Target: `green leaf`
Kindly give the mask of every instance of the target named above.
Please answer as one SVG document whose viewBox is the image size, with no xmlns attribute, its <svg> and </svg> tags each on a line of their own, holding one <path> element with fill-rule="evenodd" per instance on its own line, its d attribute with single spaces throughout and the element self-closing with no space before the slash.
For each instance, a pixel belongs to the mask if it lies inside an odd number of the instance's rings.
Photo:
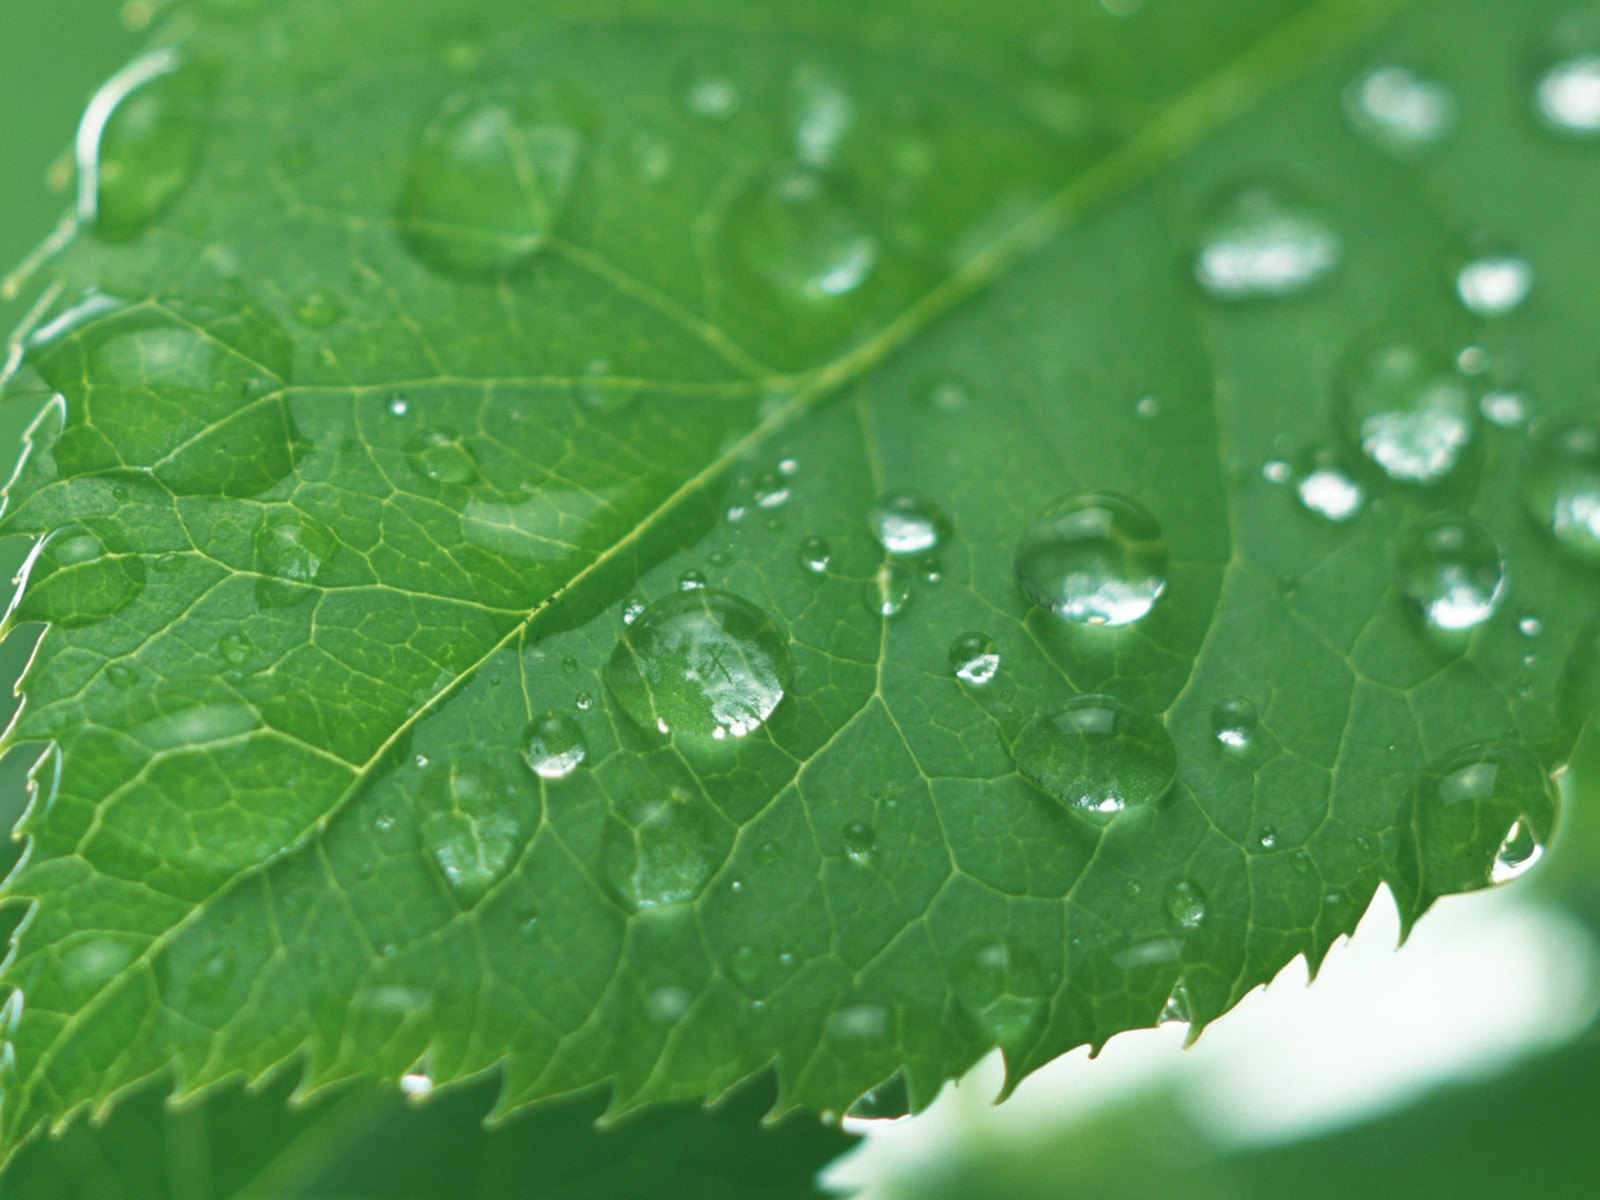
<svg viewBox="0 0 1600 1200">
<path fill-rule="evenodd" d="M 80 234 L 38 268 L 41 307 L 9 395 L 43 408 L 8 496 L 3 531 L 43 538 L 11 620 L 48 622 L 10 741 L 45 748 L 9 899 L 32 906 L 7 968 L 6 1143 L 163 1072 L 184 1092 L 299 1060 L 308 1090 L 352 1077 L 504 1078 L 498 1111 L 609 1082 L 615 1109 L 713 1096 L 775 1063 L 782 1106 L 838 1111 L 896 1075 L 914 1107 L 997 1043 L 1016 1078 L 1067 1049 L 1153 1022 L 1176 996 L 1199 1029 L 1298 954 L 1317 964 L 1386 880 L 1411 921 L 1442 891 L 1484 886 L 1551 836 L 1554 768 L 1593 709 L 1591 450 L 1545 431 L 1557 416 L 1589 417 L 1595 149 L 1535 123 L 1521 52 L 1554 27 L 1554 6 L 1471 0 L 1202 0 L 1117 17 L 1100 5 L 573 3 L 214 1 L 180 12 L 92 110 Z M 1345 116 L 1352 78 L 1392 59 L 1445 77 L 1457 111 L 1446 138 Z M 1450 292 L 1468 230 L 1487 229 L 1536 266 L 1533 298 L 1501 321 L 1471 321 Z"/>
</svg>

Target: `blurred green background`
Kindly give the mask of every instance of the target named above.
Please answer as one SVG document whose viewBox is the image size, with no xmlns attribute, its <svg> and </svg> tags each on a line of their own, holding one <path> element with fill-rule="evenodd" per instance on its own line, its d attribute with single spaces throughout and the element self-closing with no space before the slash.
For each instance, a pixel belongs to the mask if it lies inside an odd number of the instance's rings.
<svg viewBox="0 0 1600 1200">
<path fill-rule="evenodd" d="M 1551 1011 L 1577 1015 L 1579 1029 L 1524 1030 L 1521 1042 L 1489 1023 L 1482 1037 L 1499 1056 L 1441 1052 L 1384 1082 L 1374 1076 L 1302 1127 L 1229 1134 L 1205 1107 L 1259 1109 L 1275 1094 L 1293 1098 L 1329 1091 L 1340 1058 L 1401 1059 L 1400 1042 L 1423 1040 L 1422 1026 L 1343 1030 L 1329 1066 L 1312 1052 L 1336 1037 L 1322 1018 L 1304 1022 L 1300 1052 L 1251 1031 L 1257 1012 L 1228 1019 L 1244 1032 L 1209 1057 L 1181 1053 L 1173 1031 L 1137 1060 L 1114 1049 L 1096 1064 L 1076 1059 L 998 1113 L 988 1108 L 993 1074 L 948 1097 L 933 1121 L 870 1127 L 877 1145 L 833 1177 L 887 1200 L 1247 1200 L 1424 1197 L 1580 1200 L 1600 1192 L 1600 1030 L 1588 1017 L 1597 985 L 1593 939 L 1600 930 L 1600 842 L 1568 806 L 1568 831 L 1537 878 L 1506 896 L 1466 900 L 1463 920 L 1416 969 L 1460 970 L 1459 1010 L 1431 1013 L 1437 1032 L 1516 1001 L 1534 1025 Z M 696 1111 L 660 1114 L 603 1137 L 588 1132 L 599 1105 L 588 1099 L 540 1111 L 493 1135 L 476 1122 L 492 1100 L 492 1086 L 479 1086 L 418 1113 L 377 1089 L 352 1092 L 307 1114 L 285 1111 L 290 1079 L 253 1098 L 231 1093 L 175 1117 L 149 1093 L 124 1106 L 103 1130 L 78 1125 L 64 1141 L 31 1146 L 0 1187 L 7 1200 L 207 1200 L 224 1197 L 604 1197 L 796 1197 L 810 1194 L 812 1173 L 845 1146 L 845 1138 L 804 1122 L 759 1134 L 760 1092 L 709 1117 Z M 0 0 L 0 263 L 9 270 L 50 232 L 70 203 L 64 157 L 85 100 L 138 44 L 113 0 Z M 1403 1007 L 1405 978 L 1333 962 L 1327 969 L 1384 1011 Z M 9 827 L 23 804 L 26 759 L 14 753 L 0 765 L 0 819 Z M 1514 911 L 1531 954 L 1473 933 L 1494 912 Z M 23 628 L 0 647 L 0 680 L 15 679 L 33 639 Z M 30 413 L 0 412 L 0 446 L 14 446 Z M 1279 984 L 1256 1007 L 1291 1012 L 1293 987 Z M 14 329 L 31 297 L 0 303 L 0 320 Z M 10 576 L 27 548 L 0 542 L 0 569 Z M 1216 1060 L 1230 1055 L 1239 1069 L 1223 1088 Z M 0 688 L 0 717 L 10 717 L 10 687 Z"/>
</svg>

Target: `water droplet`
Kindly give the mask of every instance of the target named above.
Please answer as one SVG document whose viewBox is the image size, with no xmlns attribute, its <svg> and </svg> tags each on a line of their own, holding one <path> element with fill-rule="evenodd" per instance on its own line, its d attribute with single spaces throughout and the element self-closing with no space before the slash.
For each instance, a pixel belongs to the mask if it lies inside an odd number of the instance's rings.
<svg viewBox="0 0 1600 1200">
<path fill-rule="evenodd" d="M 705 588 L 707 584 L 706 578 L 703 573 L 697 570 L 691 569 L 682 573 L 679 580 L 679 590 L 684 591 L 693 591 Z"/>
<path fill-rule="evenodd" d="M 470 450 L 454 435 L 444 430 L 434 429 L 423 433 L 409 443 L 406 452 L 411 466 L 423 478 L 433 482 L 450 485 L 462 485 L 470 483 L 477 478 L 476 463 Z"/>
<path fill-rule="evenodd" d="M 1144 396 L 1136 403 L 1135 410 L 1138 417 L 1144 420 L 1153 420 L 1159 417 L 1163 410 L 1161 401 L 1156 396 Z"/>
<path fill-rule="evenodd" d="M 1197 885 L 1185 880 L 1177 880 L 1168 887 L 1165 896 L 1165 906 L 1170 920 L 1176 927 L 1192 930 L 1201 927 L 1207 912 L 1207 903 L 1205 895 Z"/>
<path fill-rule="evenodd" d="M 1526 261 L 1514 256 L 1501 254 L 1477 258 L 1463 265 L 1456 278 L 1457 291 L 1464 305 L 1474 314 L 1483 317 L 1496 317 L 1509 314 L 1521 306 L 1532 290 L 1534 279 L 1532 268 Z"/>
<path fill-rule="evenodd" d="M 878 242 L 856 210 L 845 185 L 837 175 L 809 168 L 793 168 L 758 181 L 729 218 L 738 257 L 750 273 L 784 298 L 805 303 L 846 296 L 863 285 L 875 269 L 879 255 Z"/>
<path fill-rule="evenodd" d="M 838 1008 L 828 1015 L 826 1030 L 829 1037 L 839 1042 L 859 1044 L 883 1042 L 891 1032 L 893 1013 L 888 1005 L 875 1001 L 861 1001 Z"/>
<path fill-rule="evenodd" d="M 1542 622 L 1537 618 L 1530 615 L 1520 619 L 1518 623 L 1519 630 L 1523 635 L 1531 638 L 1540 636 L 1543 631 Z"/>
<path fill-rule="evenodd" d="M 900 560 L 891 560 L 880 564 L 864 586 L 863 599 L 869 611 L 885 618 L 894 618 L 904 613 L 910 605 L 912 596 L 913 576 L 910 567 Z"/>
<path fill-rule="evenodd" d="M 1365 505 L 1365 493 L 1361 484 L 1348 469 L 1341 454 L 1331 447 L 1320 446 L 1311 448 L 1303 457 L 1296 482 L 1296 495 L 1306 511 L 1334 523 L 1345 523 L 1360 515 Z"/>
<path fill-rule="evenodd" d="M 699 118 L 715 121 L 726 120 L 737 114 L 743 103 L 742 93 L 736 84 L 726 76 L 714 74 L 697 75 L 690 82 L 685 93 L 685 103 L 690 113 Z"/>
<path fill-rule="evenodd" d="M 951 977 L 956 1002 L 986 1040 L 1005 1049 L 1020 1048 L 1037 1032 L 1045 1012 L 1046 986 L 1043 970 L 1034 955 L 1025 949 L 1002 942 L 986 942 L 967 947 L 953 961 Z"/>
<path fill-rule="evenodd" d="M 572 773 L 586 759 L 587 747 L 582 732 L 576 721 L 568 716 L 551 711 L 534 722 L 525 735 L 524 758 L 534 773 L 544 779 L 560 779 Z"/>
<path fill-rule="evenodd" d="M 409 1100 L 420 1102 L 430 1096 L 435 1086 L 431 1077 L 425 1071 L 413 1071 L 403 1075 L 399 1081 L 400 1092 Z"/>
<path fill-rule="evenodd" d="M 146 569 L 143 560 L 132 552 L 114 525 L 96 523 L 94 528 L 74 522 L 52 532 L 42 542 L 25 568 L 26 584 L 16 604 L 15 616 L 24 621 L 45 621 L 63 628 L 78 628 L 103 620 L 126 608 L 145 589 Z"/>
<path fill-rule="evenodd" d="M 1536 860 L 1554 829 L 1560 798 L 1553 779 L 1528 752 L 1513 744 L 1494 742 L 1468 746 L 1429 772 L 1418 787 L 1412 831 L 1415 837 L 1425 891 L 1437 895 L 1477 890 L 1516 874 Z"/>
<path fill-rule="evenodd" d="M 1499 428 L 1510 429 L 1520 426 L 1528 417 L 1528 398 L 1519 392 L 1501 390 L 1489 390 L 1480 398 L 1479 409 L 1484 418 Z"/>
<path fill-rule="evenodd" d="M 1107 695 L 1077 696 L 1062 707 L 1036 717 L 1021 733 L 1014 756 L 1020 773 L 1067 808 L 1095 818 L 1108 818 L 1126 809 L 1154 803 L 1167 793 L 1176 778 L 1177 760 L 1172 741 L 1162 722 Z"/>
<path fill-rule="evenodd" d="M 311 587 L 324 565 L 337 551 L 338 543 L 333 531 L 309 516 L 288 509 L 274 509 L 264 515 L 253 537 L 254 565 L 259 575 L 255 587 L 256 602 L 263 608 L 282 608 L 311 600 Z"/>
<path fill-rule="evenodd" d="M 390 416 L 396 418 L 403 418 L 407 416 L 410 408 L 408 400 L 402 396 L 394 396 L 389 401 L 386 408 Z"/>
<path fill-rule="evenodd" d="M 138 684 L 140 677 L 138 670 L 130 665 L 118 662 L 109 664 L 105 670 L 107 681 L 114 687 L 124 690 L 130 689 Z"/>
<path fill-rule="evenodd" d="M 629 801 L 608 817 L 602 834 L 601 863 L 603 876 L 618 900 L 632 912 L 671 906 L 693 899 L 704 887 L 724 856 L 717 816 L 705 801 L 680 788 L 672 788 L 665 795 Z"/>
<path fill-rule="evenodd" d="M 1387 343 L 1375 350 L 1362 348 L 1347 359 L 1337 381 L 1342 421 L 1353 443 L 1393 481 L 1406 483 L 1433 484 L 1451 473 L 1475 434 L 1475 398 L 1450 357 L 1430 354 L 1409 343 Z"/>
<path fill-rule="evenodd" d="M 1213 297 L 1233 301 L 1260 298 L 1280 298 L 1300 293 L 1330 273 L 1343 259 L 1343 241 L 1320 214 L 1289 201 L 1272 188 L 1254 186 L 1226 199 L 1204 229 L 1193 270 L 1201 286 Z"/>
<path fill-rule="evenodd" d="M 680 1021 L 688 1011 L 692 1003 L 693 994 L 688 988 L 678 984 L 661 984 L 649 989 L 645 996 L 645 1011 L 650 1020 L 663 1025 L 671 1025 Z"/>
<path fill-rule="evenodd" d="M 841 84 L 825 71 L 813 66 L 805 66 L 798 71 L 794 82 L 796 95 L 795 148 L 799 160 L 812 166 L 826 166 L 834 162 L 839 146 L 855 121 L 854 105 Z"/>
<path fill-rule="evenodd" d="M 937 411 L 952 412 L 965 408 L 971 401 L 971 390 L 966 381 L 955 377 L 938 379 L 928 386 L 924 394 L 925 402 Z"/>
<path fill-rule="evenodd" d="M 876 845 L 876 835 L 870 826 L 861 822 L 852 822 L 843 829 L 841 836 L 841 851 L 849 862 L 857 866 L 865 866 L 870 864 Z"/>
<path fill-rule="evenodd" d="M 1383 66 L 1368 71 L 1353 82 L 1343 94 L 1346 111 L 1357 130 L 1391 153 L 1408 153 L 1436 143 L 1448 133 L 1456 119 L 1457 107 L 1454 95 L 1444 84 L 1422 77 L 1403 67 Z"/>
<path fill-rule="evenodd" d="M 218 643 L 218 651 L 223 660 L 232 666 L 240 666 L 250 660 L 256 649 L 254 643 L 242 632 L 235 630 L 222 635 Z"/>
<path fill-rule="evenodd" d="M 624 626 L 632 625 L 646 609 L 646 603 L 640 599 L 634 598 L 629 600 L 624 604 L 621 615 Z"/>
<path fill-rule="evenodd" d="M 1223 751 L 1231 753 L 1246 753 L 1252 748 L 1257 732 L 1259 721 L 1257 710 L 1250 700 L 1240 697 L 1231 697 L 1219 700 L 1212 710 L 1211 717 L 1213 732 L 1219 746 Z"/>
<path fill-rule="evenodd" d="M 1188 1025 L 1192 1023 L 1192 1007 L 1186 985 L 1181 980 L 1175 986 L 1164 1005 L 1157 1024 L 1164 1025 L 1178 1023 Z"/>
<path fill-rule="evenodd" d="M 1406 532 L 1397 557 L 1398 584 L 1407 602 L 1433 626 L 1446 631 L 1468 630 L 1482 624 L 1495 612 L 1503 596 L 1506 579 L 1504 559 L 1492 534 L 1476 521 L 1441 514 Z"/>
<path fill-rule="evenodd" d="M 426 264 L 448 273 L 471 276 L 502 272 L 530 258 L 546 243 L 577 180 L 585 149 L 584 118 L 575 99 L 549 84 L 461 91 L 445 98 L 422 129 L 397 215 L 401 234 L 409 248 Z"/>
<path fill-rule="evenodd" d="M 1586 421 L 1559 425 L 1540 431 L 1530 452 L 1522 489 L 1523 501 L 1535 522 L 1554 537 L 1560 547 L 1574 557 L 1585 562 L 1600 562 L 1600 423 Z"/>
<path fill-rule="evenodd" d="M 1274 850 L 1278 843 L 1278 835 L 1276 830 L 1271 824 L 1262 827 L 1257 836 L 1257 844 L 1263 850 Z"/>
<path fill-rule="evenodd" d="M 758 507 L 768 510 L 776 510 L 787 504 L 792 497 L 792 490 L 785 481 L 789 476 L 767 471 L 758 477 L 754 484 L 754 497 Z"/>
<path fill-rule="evenodd" d="M 831 549 L 827 541 L 819 537 L 811 537 L 804 540 L 799 547 L 799 560 L 803 570 L 816 575 L 825 575 L 829 569 L 831 562 Z"/>
<path fill-rule="evenodd" d="M 466 904 L 476 903 L 508 870 L 524 843 L 526 832 L 537 826 L 539 801 L 526 772 L 513 766 L 509 752 L 490 753 L 479 747 L 472 762 L 451 761 L 423 775 L 417 801 L 425 814 L 421 824 L 421 836 L 445 880 Z"/>
<path fill-rule="evenodd" d="M 587 692 L 581 691 L 576 694 L 574 701 L 574 705 L 577 710 L 581 712 L 586 712 L 592 708 L 594 701 L 592 695 Z"/>
<path fill-rule="evenodd" d="M 1535 96 L 1538 110 L 1548 124 L 1558 132 L 1579 136 L 1592 136 L 1600 132 L 1600 54 L 1583 54 L 1554 63 L 1538 81 Z"/>
<path fill-rule="evenodd" d="M 320 330 L 330 328 L 344 317 L 344 309 L 337 299 L 324 292 L 313 292 L 301 297 L 292 306 L 293 316 L 302 324 L 311 329 Z"/>
<path fill-rule="evenodd" d="M 653 603 L 624 633 L 605 670 L 606 683 L 624 710 L 641 728 L 691 736 L 744 737 L 761 726 L 781 701 L 793 675 L 788 643 L 762 610 L 737 596 L 711 588 L 677 592 Z"/>
<path fill-rule="evenodd" d="M 1266 482 L 1276 485 L 1281 485 L 1288 482 L 1292 477 L 1292 469 L 1286 461 L 1273 459 L 1263 464 L 1262 471 L 1262 477 Z"/>
<path fill-rule="evenodd" d="M 998 673 L 1001 662 L 999 648 L 993 639 L 982 633 L 973 632 L 959 636 L 950 647 L 948 659 L 952 673 L 963 682 L 976 686 L 981 686 L 992 681 Z"/>
<path fill-rule="evenodd" d="M 103 239 L 123 239 L 141 232 L 177 199 L 195 174 L 207 132 L 211 90 L 209 73 L 195 66 L 183 64 L 172 50 L 163 50 L 140 58 L 114 76 L 91 100 L 77 134 L 76 157 L 79 174 L 78 216 Z"/>
<path fill-rule="evenodd" d="M 1166 587 L 1167 547 L 1157 521 L 1135 500 L 1109 493 L 1090 493 L 1064 498 L 1044 510 L 1024 534 L 1015 556 L 1016 575 L 1028 599 L 1072 622 L 1120 627 L 1143 618 L 1158 601 Z"/>
<path fill-rule="evenodd" d="M 880 501 L 869 513 L 868 523 L 874 536 L 889 554 L 912 555 L 934 550 L 947 534 L 948 522 L 937 508 L 917 497 L 906 495 L 895 495 Z"/>
</svg>

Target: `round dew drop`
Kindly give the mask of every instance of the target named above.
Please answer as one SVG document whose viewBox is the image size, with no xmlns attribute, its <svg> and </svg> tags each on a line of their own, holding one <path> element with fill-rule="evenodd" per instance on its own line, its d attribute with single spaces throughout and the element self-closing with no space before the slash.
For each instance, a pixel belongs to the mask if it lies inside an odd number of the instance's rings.
<svg viewBox="0 0 1600 1200">
<path fill-rule="evenodd" d="M 1454 125 L 1458 113 L 1454 93 L 1445 85 L 1398 66 L 1382 66 L 1366 72 L 1349 85 L 1344 94 L 1345 108 L 1355 128 L 1383 149 L 1399 154 L 1416 151 L 1440 141 Z"/>
<path fill-rule="evenodd" d="M 624 804 L 606 819 L 601 842 L 601 872 L 608 887 L 625 908 L 634 912 L 670 906 L 692 900 L 705 886 L 721 861 L 724 851 L 715 814 L 708 804 L 681 788 L 671 788 L 665 795 L 644 797 Z"/>
<path fill-rule="evenodd" d="M 1177 880 L 1168 887 L 1165 897 L 1165 906 L 1171 923 L 1181 929 L 1192 930 L 1201 927 L 1207 912 L 1207 902 L 1203 891 L 1194 883 L 1184 880 Z"/>
<path fill-rule="evenodd" d="M 1305 290 L 1332 272 L 1343 259 L 1343 240 L 1319 214 L 1285 200 L 1275 189 L 1258 185 L 1225 199 L 1204 229 L 1193 266 L 1195 278 L 1211 297 L 1228 301 L 1289 297 Z"/>
<path fill-rule="evenodd" d="M 995 1045 L 1008 1048 L 1022 1044 L 1036 1032 L 1044 1014 L 1047 990 L 1044 970 L 1030 951 L 1004 942 L 988 942 L 967 947 L 957 955 L 951 969 L 951 982 L 958 1005 L 984 1038 Z"/>
<path fill-rule="evenodd" d="M 808 305 L 852 294 L 870 278 L 879 261 L 879 243 L 853 206 L 843 181 L 833 173 L 806 167 L 794 167 L 758 180 L 729 217 L 735 253 L 748 272 L 784 299 Z"/>
<path fill-rule="evenodd" d="M 585 761 L 587 749 L 582 732 L 576 721 L 567 715 L 549 712 L 531 725 L 525 735 L 524 746 L 524 759 L 531 770 L 541 778 L 553 780 L 566 777 Z"/>
<path fill-rule="evenodd" d="M 1390 342 L 1374 348 L 1362 347 L 1347 358 L 1337 380 L 1337 399 L 1343 426 L 1352 443 L 1395 482 L 1427 485 L 1439 482 L 1453 471 L 1476 433 L 1475 399 L 1467 383 L 1448 356 L 1435 355 L 1407 342 Z"/>
<path fill-rule="evenodd" d="M 1302 457 L 1295 482 L 1295 493 L 1302 507 L 1309 513 L 1336 524 L 1346 523 L 1359 516 L 1365 505 L 1365 490 L 1346 466 L 1343 455 L 1331 447 L 1319 446 L 1310 449 Z"/>
<path fill-rule="evenodd" d="M 984 634 L 974 632 L 965 634 L 957 638 L 950 648 L 948 656 L 949 665 L 953 674 L 964 683 L 975 686 L 982 686 L 991 682 L 999 672 L 1001 661 L 998 645 L 993 639 Z"/>
<path fill-rule="evenodd" d="M 1087 493 L 1065 498 L 1046 508 L 1024 533 L 1015 556 L 1016 577 L 1025 595 L 1034 603 L 1073 623 L 1113 626 L 1128 625 L 1144 617 L 1160 599 L 1166 587 L 1167 548 L 1165 538 L 1154 518 L 1137 501 L 1111 493 Z"/>
<path fill-rule="evenodd" d="M 1507 315 L 1520 308 L 1532 291 L 1534 280 L 1533 268 L 1526 261 L 1511 255 L 1490 255 L 1475 259 L 1462 266 L 1456 277 L 1456 288 L 1461 301 L 1470 312 L 1480 317 L 1497 317 Z"/>
<path fill-rule="evenodd" d="M 721 739 L 745 737 L 763 725 L 782 699 L 793 675 L 788 643 L 763 611 L 735 595 L 703 587 L 674 593 L 652 604 L 626 629 L 605 669 L 606 682 L 622 708 L 640 727 L 664 733 Z"/>
<path fill-rule="evenodd" d="M 1600 562 L 1600 422 L 1587 421 L 1558 425 L 1540 433 L 1531 451 L 1522 487 L 1523 502 L 1536 524 L 1553 536 L 1560 548 L 1581 562 Z"/>
<path fill-rule="evenodd" d="M 1157 802 L 1169 791 L 1176 777 L 1177 759 L 1172 740 L 1161 721 L 1106 695 L 1079 696 L 1060 708 L 1039 715 L 1023 731 L 1016 746 L 1015 759 L 1019 771 L 1031 782 L 1067 808 L 1104 821 L 1123 811 Z"/>
<path fill-rule="evenodd" d="M 890 560 L 880 564 L 863 587 L 863 601 L 869 612 L 887 619 L 901 616 L 910 607 L 914 577 L 912 568 L 902 561 Z"/>
<path fill-rule="evenodd" d="M 1224 752 L 1239 753 L 1247 752 L 1253 745 L 1259 722 L 1257 711 L 1254 704 L 1246 698 L 1230 697 L 1219 701 L 1213 708 L 1211 716 L 1213 733 L 1219 746 Z"/>
<path fill-rule="evenodd" d="M 1505 561 L 1492 534 L 1475 520 L 1442 514 L 1409 531 L 1402 540 L 1397 561 L 1398 585 L 1408 604 L 1436 628 L 1446 631 L 1464 631 L 1481 625 L 1493 615 L 1502 600 L 1506 583 Z"/>
<path fill-rule="evenodd" d="M 1538 82 L 1535 93 L 1536 108 L 1551 128 L 1561 133 L 1582 137 L 1600 135 L 1600 55 L 1584 54 L 1553 64 Z"/>
<path fill-rule="evenodd" d="M 872 533 L 886 552 L 897 555 L 917 555 L 935 550 L 948 534 L 948 521 L 937 508 L 915 496 L 895 495 L 880 501 L 871 511 L 868 522 Z"/>
<path fill-rule="evenodd" d="M 1468 746 L 1431 770 L 1418 787 L 1412 824 L 1425 892 L 1440 895 L 1476 890 L 1518 876 L 1535 863 L 1552 834 L 1559 814 L 1559 794 L 1553 779 L 1526 750 L 1512 743 L 1493 742 Z"/>
<path fill-rule="evenodd" d="M 466 485 L 477 479 L 477 466 L 471 451 L 454 435 L 445 430 L 434 429 L 422 433 L 407 445 L 407 460 L 419 476 L 432 482 L 449 485 Z"/>
<path fill-rule="evenodd" d="M 804 540 L 799 547 L 798 555 L 800 564 L 805 571 L 814 575 L 825 575 L 828 571 L 831 563 L 832 553 L 828 542 L 818 537 L 811 537 Z"/>
</svg>

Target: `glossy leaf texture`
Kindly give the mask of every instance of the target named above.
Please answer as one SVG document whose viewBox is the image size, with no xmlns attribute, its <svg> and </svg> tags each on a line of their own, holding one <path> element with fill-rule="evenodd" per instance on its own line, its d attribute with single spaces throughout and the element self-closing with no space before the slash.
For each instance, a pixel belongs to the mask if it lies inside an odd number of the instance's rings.
<svg viewBox="0 0 1600 1200">
<path fill-rule="evenodd" d="M 996 1044 L 1016 1078 L 1068 1049 L 1177 1013 L 1201 1028 L 1299 954 L 1316 964 L 1386 880 L 1412 921 L 1441 893 L 1485 886 L 1532 863 L 1558 820 L 1552 776 L 1596 701 L 1593 227 L 1583 208 L 1600 175 L 1581 103 L 1590 24 L 1563 5 L 1472 0 L 1199 0 L 1183 5 L 738 3 L 214 2 L 180 7 L 86 117 L 78 232 L 32 274 L 41 302 L 8 392 L 42 411 L 6 501 L 4 532 L 41 537 L 11 622 L 48 622 L 10 743 L 41 748 L 24 861 L 5 893 L 29 910 L 9 965 L 2 1124 L 8 1143 L 162 1072 L 183 1092 L 298 1062 L 308 1090 L 351 1077 L 502 1078 L 499 1111 L 606 1083 L 615 1109 L 714 1096 L 773 1064 L 783 1107 L 839 1112 L 891 1078 L 914 1108 Z"/>
</svg>

